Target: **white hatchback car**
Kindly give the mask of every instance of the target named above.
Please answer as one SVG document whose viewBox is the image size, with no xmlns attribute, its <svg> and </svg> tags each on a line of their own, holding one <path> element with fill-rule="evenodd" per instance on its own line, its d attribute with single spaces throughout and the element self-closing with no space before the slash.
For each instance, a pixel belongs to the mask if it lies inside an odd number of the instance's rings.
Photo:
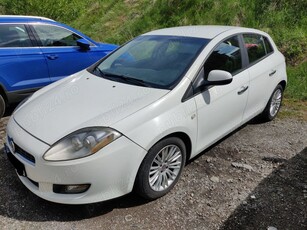
<svg viewBox="0 0 307 230">
<path fill-rule="evenodd" d="M 186 162 L 229 133 L 259 114 L 266 120 L 272 120 L 279 111 L 287 79 L 285 60 L 268 34 L 254 29 L 222 26 L 190 26 L 157 30 L 140 36 L 129 42 L 89 68 L 57 82 L 38 91 L 16 108 L 8 123 L 7 130 L 6 150 L 8 157 L 15 167 L 19 177 L 23 184 L 35 194 L 49 201 L 72 204 L 91 203 L 110 199 L 124 195 L 134 190 L 147 199 L 153 199 L 163 196 L 175 186 Z"/>
</svg>

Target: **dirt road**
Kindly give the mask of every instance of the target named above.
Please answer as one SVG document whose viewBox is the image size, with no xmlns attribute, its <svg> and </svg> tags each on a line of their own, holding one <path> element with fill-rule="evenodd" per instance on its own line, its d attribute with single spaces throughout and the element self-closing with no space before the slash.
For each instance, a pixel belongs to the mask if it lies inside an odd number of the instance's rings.
<svg viewBox="0 0 307 230">
<path fill-rule="evenodd" d="M 147 229 L 267 229 L 273 227 L 283 229 L 307 230 L 307 122 L 299 121 L 295 119 L 278 119 L 272 122 L 263 124 L 248 124 L 196 158 L 187 165 L 179 182 L 169 194 L 153 202 L 147 202 L 133 194 L 117 199 L 96 204 L 75 206 L 61 205 L 48 202 L 37 197 L 30 192 L 21 184 L 3 152 L 4 127 L 8 119 L 4 118 L 0 122 L 0 229 Z"/>
</svg>

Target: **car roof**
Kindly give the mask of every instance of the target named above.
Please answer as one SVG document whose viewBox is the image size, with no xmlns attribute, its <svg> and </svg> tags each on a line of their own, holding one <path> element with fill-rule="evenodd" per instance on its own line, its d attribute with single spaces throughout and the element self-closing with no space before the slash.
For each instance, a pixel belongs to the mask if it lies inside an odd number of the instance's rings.
<svg viewBox="0 0 307 230">
<path fill-rule="evenodd" d="M 3 22 L 9 23 L 14 22 L 43 22 L 41 21 L 48 22 L 55 22 L 54 20 L 44 17 L 35 16 L 31 16 L 15 15 L 0 15 L 0 23 Z"/>
<path fill-rule="evenodd" d="M 242 32 L 252 32 L 250 31 L 257 32 L 255 31 L 260 32 L 260 31 L 252 29 L 242 27 L 232 26 L 209 25 L 201 25 L 197 26 L 186 26 L 176 27 L 161 29 L 149 32 L 143 35 L 165 35 L 176 36 L 193 37 L 197 37 L 201 38 L 212 39 L 218 35 L 224 32 L 232 30 L 236 31 L 240 30 Z"/>
</svg>

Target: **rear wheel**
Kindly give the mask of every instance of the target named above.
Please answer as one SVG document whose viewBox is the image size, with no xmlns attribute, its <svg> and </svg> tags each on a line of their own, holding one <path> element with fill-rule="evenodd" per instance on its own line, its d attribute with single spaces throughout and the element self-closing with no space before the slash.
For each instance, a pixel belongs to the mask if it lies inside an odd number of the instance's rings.
<svg viewBox="0 0 307 230">
<path fill-rule="evenodd" d="M 179 178 L 183 168 L 185 164 L 186 156 L 186 148 L 184 142 L 180 139 L 176 137 L 171 137 L 162 140 L 156 144 L 151 148 L 141 164 L 136 180 L 135 187 L 137 193 L 143 197 L 147 199 L 152 200 L 161 197 L 170 191 L 174 186 L 177 182 Z"/>
<path fill-rule="evenodd" d="M 274 119 L 277 115 L 281 107 L 283 95 L 283 87 L 280 85 L 278 85 L 273 92 L 268 103 L 265 108 L 261 115 L 261 118 L 265 121 L 270 121 Z"/>
<path fill-rule="evenodd" d="M 0 117 L 1 119 L 4 114 L 6 105 L 5 104 L 4 97 L 3 99 L 2 95 L 0 95 Z"/>
</svg>

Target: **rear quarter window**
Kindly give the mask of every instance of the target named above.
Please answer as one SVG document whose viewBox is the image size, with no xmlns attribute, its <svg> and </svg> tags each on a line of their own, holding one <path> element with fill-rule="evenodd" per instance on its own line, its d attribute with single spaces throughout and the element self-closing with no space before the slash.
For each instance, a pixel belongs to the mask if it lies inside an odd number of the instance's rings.
<svg viewBox="0 0 307 230">
<path fill-rule="evenodd" d="M 264 42 L 266 50 L 267 55 L 268 54 L 273 52 L 273 50 L 272 46 L 267 37 L 263 37 Z"/>
</svg>

